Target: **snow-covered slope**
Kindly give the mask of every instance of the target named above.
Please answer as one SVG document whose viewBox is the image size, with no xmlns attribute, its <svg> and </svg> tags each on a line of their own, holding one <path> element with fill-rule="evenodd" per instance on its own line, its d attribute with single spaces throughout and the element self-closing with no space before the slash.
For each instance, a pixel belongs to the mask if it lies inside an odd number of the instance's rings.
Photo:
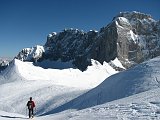
<svg viewBox="0 0 160 120">
<path fill-rule="evenodd" d="M 85 109 L 72 112 L 62 112 L 58 114 L 52 114 L 45 116 L 43 116 L 36 119 L 39 120 L 63 120 L 87 120 L 159 120 L 160 118 L 160 104 L 159 100 L 160 96 L 160 88 L 156 88 L 158 89 L 155 89 L 144 92 L 128 97 L 118 100 L 114 101 L 90 108 Z"/>
<path fill-rule="evenodd" d="M 12 63 L 2 74 L 3 76 L 8 77 L 8 80 L 11 81 L 11 79 L 13 80 L 14 75 L 17 80 L 20 80 L 21 78 L 17 78 L 18 77 L 16 76 L 20 76 L 23 78 L 22 79 L 31 80 L 41 80 L 43 81 L 48 80 L 52 81 L 52 83 L 59 85 L 63 85 L 65 86 L 82 88 L 86 89 L 95 87 L 96 86 L 100 83 L 106 78 L 113 74 L 117 73 L 109 64 L 104 62 L 104 64 L 102 65 L 98 62 L 94 60 L 92 60 L 92 66 L 89 66 L 86 71 L 83 72 L 78 69 L 74 69 L 72 68 L 60 70 L 58 69 L 44 69 L 40 67 L 36 66 L 34 66 L 32 62 L 23 62 L 19 60 L 15 59 Z M 65 63 L 60 62 L 54 63 L 56 62 L 52 62 L 55 64 L 59 64 L 60 66 L 64 65 L 65 66 Z M 71 63 L 66 63 L 66 64 L 70 64 Z"/>
<path fill-rule="evenodd" d="M 112 76 L 108 78 L 98 86 L 97 87 L 82 95 L 66 104 L 56 109 L 54 109 L 48 113 L 46 114 L 54 113 L 69 109 L 82 109 L 97 105 L 101 104 L 115 100 L 126 97 L 143 92 L 150 90 L 155 89 L 160 87 L 160 79 L 159 81 L 160 73 L 160 64 L 159 66 L 160 57 L 159 57 L 139 65 L 131 69 L 119 73 Z"/>
<path fill-rule="evenodd" d="M 61 69 L 42 69 L 44 68 L 34 66 L 33 63 L 29 62 L 23 62 L 19 60 L 15 59 L 11 62 L 10 66 L 5 69 L 0 75 L 0 110 L 4 111 L 11 112 L 19 113 L 25 115 L 26 113 L 26 103 L 31 95 L 36 102 L 37 108 L 36 114 L 42 114 L 51 111 L 51 110 L 60 106 L 70 101 L 86 92 L 90 89 L 98 85 L 107 77 L 113 74 L 117 73 L 107 62 L 102 65 L 98 62 L 94 60 L 92 60 L 92 66 L 89 66 L 85 72 L 83 72 L 77 69 L 72 69 L 72 68 L 60 70 Z M 61 66 L 68 63 L 59 63 L 61 62 L 57 63 Z M 121 62 L 113 61 L 116 65 L 117 64 Z M 5 101 L 5 105 L 4 103 L 3 101 Z"/>
<path fill-rule="evenodd" d="M 150 119 L 159 120 L 160 118 L 160 104 L 159 100 L 160 96 L 159 79 L 160 67 L 158 63 L 160 62 L 160 57 L 151 60 L 143 63 L 131 69 L 119 73 L 112 76 L 108 78 L 98 86 L 93 89 L 89 85 L 85 87 L 79 86 L 75 86 L 69 81 L 70 85 L 65 85 L 63 82 L 63 85 L 57 84 L 54 80 L 38 80 L 34 75 L 33 79 L 28 80 L 33 74 L 29 78 L 25 77 L 30 75 L 26 71 L 33 69 L 33 71 L 38 71 L 41 75 L 43 70 L 38 67 L 33 66 L 31 63 L 24 63 L 20 61 L 16 60 L 11 64 L 14 65 L 9 67 L 0 75 L 3 75 L 4 79 L 0 79 L 0 120 L 17 120 L 26 119 L 26 108 L 25 106 L 28 99 L 31 95 L 33 97 L 36 103 L 37 107 L 36 115 L 43 115 L 41 116 L 36 116 L 34 120 L 70 120 L 68 119 L 77 120 L 91 120 L 95 119 L 102 120 L 122 120 L 120 119 L 129 120 L 152 120 Z M 95 69 L 104 69 L 104 64 L 103 67 L 98 64 L 88 67 L 88 74 L 85 73 L 82 78 L 84 78 L 88 75 L 95 75 L 90 73 Z M 11 79 L 13 75 L 7 74 L 7 70 L 9 74 L 15 71 L 15 77 L 18 73 L 20 80 L 16 79 L 5 81 L 7 76 Z M 59 70 L 67 77 L 65 70 Z M 22 71 L 29 75 L 20 74 Z M 78 73 L 75 78 L 80 76 Z M 61 113 L 51 114 L 56 112 L 60 112 Z M 74 69 L 69 72 L 75 72 Z M 21 71 L 21 66 L 23 68 Z M 39 74 L 35 72 L 34 74 Z M 42 76 L 44 78 L 48 77 Z M 45 116 L 44 114 L 49 114 Z"/>
</svg>

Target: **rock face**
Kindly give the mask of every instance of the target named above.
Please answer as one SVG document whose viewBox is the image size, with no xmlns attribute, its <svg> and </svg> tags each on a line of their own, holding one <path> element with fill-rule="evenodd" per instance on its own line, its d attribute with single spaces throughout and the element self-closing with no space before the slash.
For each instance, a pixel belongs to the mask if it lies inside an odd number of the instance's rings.
<svg viewBox="0 0 160 120">
<path fill-rule="evenodd" d="M 19 52 L 19 54 L 15 57 L 18 59 L 22 61 L 28 61 L 37 62 L 37 60 L 41 58 L 43 53 L 45 52 L 44 49 L 44 47 L 42 46 L 37 45 L 37 46 L 30 48 L 25 48 L 21 50 L 23 51 Z"/>
<path fill-rule="evenodd" d="M 131 65 L 136 63 L 140 63 L 146 60 L 147 59 L 155 57 L 160 55 L 160 32 L 159 23 L 152 19 L 150 15 L 148 15 L 141 13 L 137 12 L 133 12 L 129 13 L 129 12 L 120 13 L 120 14 L 114 18 L 115 23 L 116 21 L 118 37 L 117 40 L 117 49 L 118 57 L 126 67 L 130 67 Z"/>
<path fill-rule="evenodd" d="M 92 48 L 96 41 L 96 36 L 97 38 L 98 32 L 96 31 L 90 31 L 87 33 L 84 32 L 77 29 L 66 29 L 61 32 L 57 34 L 53 33 L 51 34 L 47 37 L 47 41 L 44 47 L 47 52 L 44 54 L 44 58 L 47 59 L 55 60 L 62 59 L 60 60 L 64 62 L 68 61 L 73 60 L 73 64 L 77 67 L 83 70 L 90 64 L 90 59 L 92 58 L 91 53 Z"/>
<path fill-rule="evenodd" d="M 135 64 L 140 63 L 146 60 L 160 55 L 160 21 L 156 21 L 152 19 L 150 15 L 145 14 L 137 12 L 124 12 L 119 14 L 113 18 L 112 22 L 105 27 L 101 28 L 99 32 L 94 30 L 92 30 L 86 33 L 81 30 L 75 29 L 65 29 L 61 32 L 57 33 L 54 32 L 48 35 L 46 44 L 41 48 L 40 52 L 34 52 L 34 49 L 30 50 L 23 49 L 16 58 L 29 61 L 42 61 L 46 59 L 55 61 L 59 59 L 64 62 L 69 61 L 73 61 L 73 64 L 78 68 L 84 71 L 91 62 L 91 58 L 97 60 L 101 63 L 105 62 L 103 61 L 109 62 L 117 57 L 122 63 L 126 68 L 128 68 Z M 36 56 L 33 54 L 36 53 Z"/>
<path fill-rule="evenodd" d="M 3 71 L 8 65 L 9 67 L 9 64 L 11 60 L 12 59 L 6 58 L 0 58 L 0 74 L 2 70 Z"/>
<path fill-rule="evenodd" d="M 73 64 L 77 67 L 82 70 L 85 70 L 87 66 L 91 63 L 91 59 L 93 59 L 97 60 L 102 63 L 105 61 L 109 62 L 109 61 L 114 59 L 117 56 L 116 45 L 117 32 L 115 26 L 114 27 L 115 24 L 114 23 L 109 26 L 114 28 L 108 30 L 108 27 L 101 29 L 101 31 L 100 32 L 94 31 L 92 30 L 86 33 L 82 31 L 75 29 L 66 29 L 59 33 L 58 34 L 54 33 L 50 34 L 47 39 L 47 41 L 44 47 L 45 47 L 46 53 L 45 51 L 43 59 L 47 59 L 56 60 L 60 59 L 64 62 L 68 61 L 73 60 Z M 114 35 L 114 37 L 109 36 L 111 35 Z"/>
</svg>

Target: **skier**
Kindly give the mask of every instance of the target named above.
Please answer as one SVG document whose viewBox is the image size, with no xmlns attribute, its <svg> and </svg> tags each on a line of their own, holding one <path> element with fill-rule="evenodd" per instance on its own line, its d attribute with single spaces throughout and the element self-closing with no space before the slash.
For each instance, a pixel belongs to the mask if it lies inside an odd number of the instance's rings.
<svg viewBox="0 0 160 120">
<path fill-rule="evenodd" d="M 34 101 L 32 101 L 32 97 L 29 98 L 31 99 L 27 102 L 27 106 L 29 111 L 29 118 L 33 118 L 34 113 L 33 115 L 34 112 L 33 109 L 34 109 L 35 105 Z"/>
</svg>

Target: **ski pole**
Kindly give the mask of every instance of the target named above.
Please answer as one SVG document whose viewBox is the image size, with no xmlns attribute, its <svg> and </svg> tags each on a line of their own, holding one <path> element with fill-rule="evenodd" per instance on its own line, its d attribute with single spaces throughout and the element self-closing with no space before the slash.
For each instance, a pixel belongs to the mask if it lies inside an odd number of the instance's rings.
<svg viewBox="0 0 160 120">
<path fill-rule="evenodd" d="M 27 115 L 27 106 L 26 108 L 26 117 Z"/>
<path fill-rule="evenodd" d="M 35 113 L 34 113 L 36 116 L 36 106 L 35 109 Z"/>
</svg>

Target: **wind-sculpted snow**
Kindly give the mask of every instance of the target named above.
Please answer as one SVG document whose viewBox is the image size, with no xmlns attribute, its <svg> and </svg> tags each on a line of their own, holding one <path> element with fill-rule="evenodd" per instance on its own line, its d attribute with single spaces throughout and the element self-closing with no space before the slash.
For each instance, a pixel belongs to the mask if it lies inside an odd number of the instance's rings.
<svg viewBox="0 0 160 120">
<path fill-rule="evenodd" d="M 25 78 L 23 78 L 19 72 L 17 62 L 16 60 L 12 60 L 10 63 L 10 64 L 5 70 L 1 72 L 0 77 L 4 79 L 0 79 L 1 81 L 0 80 L 0 85 L 5 83 L 17 81 L 22 80 L 22 79 L 25 80 Z"/>
<path fill-rule="evenodd" d="M 0 120 L 19 120 L 27 118 L 26 113 L 26 103 L 30 96 L 32 96 L 36 102 L 37 108 L 36 112 L 37 114 L 34 119 L 37 120 L 83 120 L 91 120 L 95 119 L 102 120 L 122 120 L 120 119 L 129 120 L 152 120 L 150 119 L 159 120 L 160 118 L 160 104 L 159 100 L 160 96 L 160 88 L 159 79 L 160 67 L 159 65 L 160 57 L 151 60 L 143 63 L 131 69 L 119 73 L 112 76 L 107 79 L 94 89 L 89 90 L 63 86 L 59 85 L 55 85 L 55 83 L 51 81 L 41 80 L 26 80 L 22 79 L 21 81 L 15 80 L 17 81 L 8 82 L 0 85 Z M 28 67 L 27 65 L 19 61 L 15 61 L 12 67 L 16 64 L 17 66 L 21 65 Z M 30 66 L 32 64 L 26 63 Z"/>
<path fill-rule="evenodd" d="M 107 62 L 102 65 L 98 62 L 94 60 L 92 60 L 92 65 L 88 67 L 86 71 L 84 72 L 81 71 L 77 69 L 70 69 L 72 68 L 60 70 L 62 69 L 44 69 L 40 67 L 34 66 L 32 62 L 23 62 L 19 60 L 15 59 L 14 59 L 8 67 L 1 73 L 0 74 L 0 110 L 9 112 L 13 112 L 25 115 L 26 113 L 26 103 L 28 100 L 30 96 L 32 96 L 36 103 L 37 108 L 36 113 L 37 115 L 43 114 L 50 111 L 55 108 L 64 104 L 72 100 L 98 85 L 107 77 L 113 74 L 117 73 Z M 117 59 L 112 63 L 121 66 L 122 66 L 119 61 L 118 62 Z M 63 65 L 65 64 L 59 62 L 59 64 Z M 5 100 L 5 105 L 4 103 Z"/>
<path fill-rule="evenodd" d="M 98 86 L 97 87 L 82 95 L 66 104 L 63 105 L 45 114 L 47 114 L 54 113 L 63 111 L 69 109 L 78 109 L 78 110 L 94 106 L 102 104 L 108 102 L 123 98 L 140 93 L 150 90 L 155 89 L 160 87 L 160 79 L 159 81 L 160 73 L 160 64 L 159 66 L 160 57 L 156 58 L 147 62 L 145 62 L 131 69 L 119 73 L 112 76 L 108 78 Z"/>
</svg>

